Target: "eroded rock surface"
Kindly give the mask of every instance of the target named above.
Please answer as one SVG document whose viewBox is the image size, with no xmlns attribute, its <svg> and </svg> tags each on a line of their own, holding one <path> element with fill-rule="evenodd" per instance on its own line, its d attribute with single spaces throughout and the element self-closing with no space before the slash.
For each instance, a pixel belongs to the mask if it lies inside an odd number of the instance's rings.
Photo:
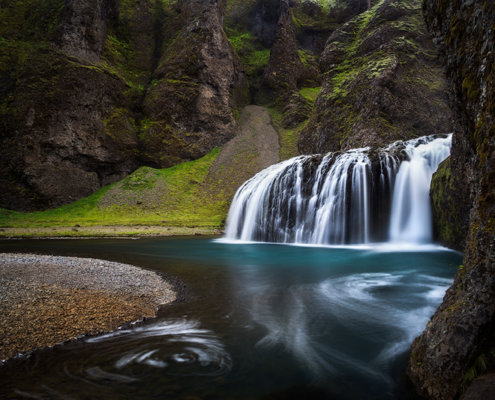
<svg viewBox="0 0 495 400">
<path fill-rule="evenodd" d="M 429 398 L 450 400 L 458 397 L 469 385 L 472 378 L 495 367 L 495 186 L 495 127 L 494 123 L 495 109 L 495 13 L 489 2 L 468 0 L 452 2 L 445 0 L 434 1 L 426 0 L 424 5 L 427 22 L 444 54 L 453 96 L 454 108 L 461 127 L 455 132 L 449 168 L 452 183 L 442 188 L 448 193 L 457 192 L 458 205 L 450 202 L 454 216 L 464 209 L 469 209 L 469 224 L 465 241 L 464 265 L 459 268 L 453 285 L 447 292 L 442 304 L 432 318 L 423 334 L 413 343 L 409 366 L 409 374 L 418 391 Z"/>
<path fill-rule="evenodd" d="M 423 20 L 420 0 L 397 1 L 393 0 L 373 1 L 373 7 L 337 29 L 328 39 L 320 60 L 320 66 L 323 76 L 323 84 L 308 125 L 302 132 L 299 147 L 302 153 L 327 152 L 367 146 L 381 146 L 396 140 L 410 139 L 424 135 L 450 132 L 453 128 L 452 117 L 446 93 L 447 85 L 437 53 Z"/>
<path fill-rule="evenodd" d="M 0 161 L 1 207 L 17 210 L 32 210 L 58 206 L 91 194 L 104 185 L 120 180 L 141 165 L 164 167 L 200 157 L 232 138 L 235 129 L 234 108 L 244 106 L 247 87 L 242 68 L 222 29 L 225 1 L 179 1 L 165 2 L 150 0 L 135 2 L 64 0 L 51 0 L 32 6 L 29 1 L 18 0 L 0 10 L 0 16 L 4 22 L 0 28 L 0 145 L 7 150 Z"/>
</svg>

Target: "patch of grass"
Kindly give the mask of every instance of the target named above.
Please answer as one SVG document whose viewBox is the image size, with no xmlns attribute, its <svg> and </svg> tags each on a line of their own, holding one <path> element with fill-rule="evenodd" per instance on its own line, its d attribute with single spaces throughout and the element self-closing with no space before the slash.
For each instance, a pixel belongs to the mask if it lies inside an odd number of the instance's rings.
<svg viewBox="0 0 495 400">
<path fill-rule="evenodd" d="M 281 161 L 300 155 L 298 147 L 298 143 L 300 136 L 301 132 L 307 124 L 308 120 L 304 121 L 295 128 L 291 129 L 287 129 L 283 128 L 282 122 L 283 118 L 283 114 L 275 108 L 266 108 L 269 112 L 271 117 L 272 123 L 279 136 L 280 149 L 279 153 Z"/>
<path fill-rule="evenodd" d="M 299 93 L 306 99 L 314 103 L 317 97 L 321 90 L 321 87 L 315 87 L 313 88 L 304 88 L 300 89 Z"/>
<path fill-rule="evenodd" d="M 356 80 L 359 76 L 370 80 L 374 79 L 398 62 L 396 57 L 385 52 L 377 52 L 369 56 L 363 57 L 358 57 L 351 59 L 347 59 L 334 69 L 333 73 L 335 74 L 331 79 L 333 84 L 332 91 L 328 96 L 333 99 L 340 98 L 347 96 L 349 92 L 349 88 Z"/>
<path fill-rule="evenodd" d="M 250 68 L 254 69 L 258 69 L 263 68 L 268 65 L 268 64 L 270 57 L 270 50 L 268 49 L 264 49 L 260 50 L 256 50 L 254 51 L 248 56 L 246 65 Z"/>
<path fill-rule="evenodd" d="M 202 185 L 211 166 L 219 152 L 217 148 L 201 159 L 180 164 L 170 168 L 160 170 L 147 167 L 142 167 L 121 181 L 105 187 L 88 197 L 55 209 L 30 213 L 20 213 L 2 209 L 0 213 L 0 224 L 1 228 L 57 227 L 81 225 L 81 227 L 88 226 L 151 225 L 220 227 L 225 217 L 225 208 L 203 195 Z"/>
<path fill-rule="evenodd" d="M 252 33 L 246 30 L 241 25 L 225 26 L 225 32 L 236 53 L 243 63 L 250 84 L 256 86 L 260 79 L 266 66 L 268 65 L 270 57 L 270 49 L 264 47 Z"/>
</svg>

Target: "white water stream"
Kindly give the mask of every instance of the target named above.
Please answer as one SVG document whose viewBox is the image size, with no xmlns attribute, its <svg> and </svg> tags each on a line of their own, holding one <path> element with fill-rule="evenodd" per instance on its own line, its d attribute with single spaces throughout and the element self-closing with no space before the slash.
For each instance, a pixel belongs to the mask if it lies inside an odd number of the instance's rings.
<svg viewBox="0 0 495 400">
<path fill-rule="evenodd" d="M 451 135 L 449 137 L 437 139 L 427 143 L 421 143 L 419 139 L 406 142 L 405 150 L 409 159 L 402 162 L 397 176 L 394 191 L 390 224 L 390 241 L 412 243 L 428 243 L 432 241 L 432 233 L 431 210 L 429 193 L 432 176 L 437 169 L 439 164 L 450 155 Z"/>
<path fill-rule="evenodd" d="M 429 189 L 432 176 L 438 166 L 450 153 L 451 135 L 424 137 L 404 142 L 396 142 L 386 148 L 373 151 L 367 148 L 351 150 L 343 153 L 332 153 L 322 156 L 300 156 L 272 166 L 262 171 L 242 185 L 235 195 L 227 220 L 226 239 L 232 240 L 331 245 L 360 244 L 375 242 L 430 243 L 432 239 L 432 230 Z"/>
</svg>

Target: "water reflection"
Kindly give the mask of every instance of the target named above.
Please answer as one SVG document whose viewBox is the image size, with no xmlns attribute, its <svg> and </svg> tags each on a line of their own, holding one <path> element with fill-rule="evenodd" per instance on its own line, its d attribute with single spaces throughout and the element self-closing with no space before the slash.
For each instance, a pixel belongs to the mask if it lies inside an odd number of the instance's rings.
<svg viewBox="0 0 495 400">
<path fill-rule="evenodd" d="M 111 399 L 183 399 L 187 398 L 216 399 L 266 399 L 315 398 L 344 400 L 361 398 L 392 399 L 407 399 L 407 391 L 399 378 L 405 369 L 405 353 L 414 337 L 424 328 L 429 317 L 439 303 L 461 259 L 458 253 L 442 251 L 393 252 L 389 247 L 380 251 L 365 249 L 334 249 L 258 244 L 254 245 L 226 244 L 204 240 L 175 238 L 132 241 L 46 241 L 0 242 L 0 250 L 7 251 L 18 248 L 22 251 L 46 252 L 108 259 L 139 265 L 179 277 L 189 289 L 187 301 L 169 306 L 161 311 L 158 318 L 114 333 L 63 345 L 10 364 L 0 370 L 0 398 Z"/>
</svg>

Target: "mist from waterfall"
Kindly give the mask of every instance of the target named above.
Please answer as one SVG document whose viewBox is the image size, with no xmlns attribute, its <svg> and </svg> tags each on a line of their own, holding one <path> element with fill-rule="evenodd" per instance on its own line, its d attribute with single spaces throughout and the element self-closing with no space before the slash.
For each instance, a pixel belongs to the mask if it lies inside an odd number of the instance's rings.
<svg viewBox="0 0 495 400">
<path fill-rule="evenodd" d="M 432 228 L 429 189 L 432 176 L 440 163 L 450 155 L 451 135 L 433 135 L 402 142 L 396 142 L 384 149 L 373 149 L 365 148 L 322 155 L 300 156 L 272 166 L 262 171 L 241 186 L 234 197 L 227 220 L 226 239 L 233 240 L 328 245 L 363 244 L 378 242 L 429 243 L 432 239 Z"/>
</svg>

